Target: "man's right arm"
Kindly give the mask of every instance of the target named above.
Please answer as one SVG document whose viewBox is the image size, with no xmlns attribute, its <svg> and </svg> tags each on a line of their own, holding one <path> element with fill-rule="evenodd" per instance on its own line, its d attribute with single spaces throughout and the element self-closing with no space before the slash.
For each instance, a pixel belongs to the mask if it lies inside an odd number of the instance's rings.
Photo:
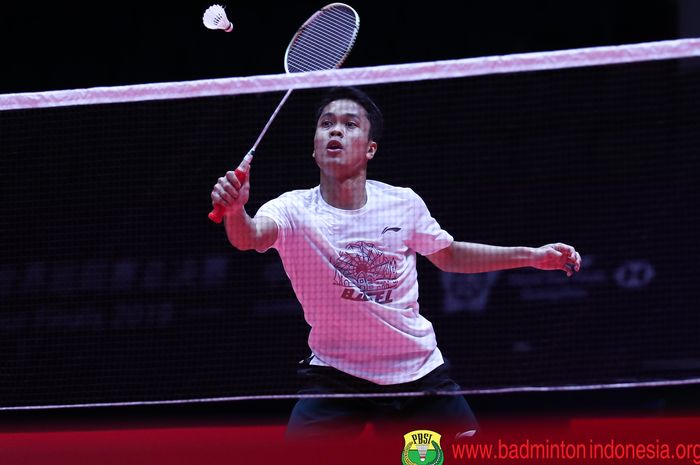
<svg viewBox="0 0 700 465">
<path fill-rule="evenodd" d="M 211 197 L 214 208 L 218 205 L 225 209 L 224 219 L 227 236 L 231 244 L 240 250 L 249 250 L 254 249 L 261 252 L 266 250 L 276 241 L 278 232 L 277 224 L 270 218 L 262 216 L 258 218 L 251 218 L 246 212 L 244 207 L 248 200 L 250 188 L 250 156 L 246 156 L 238 168 L 247 173 L 242 184 L 238 179 L 233 171 L 228 171 L 224 177 L 219 178 L 212 191 Z"/>
<path fill-rule="evenodd" d="M 263 216 L 252 218 L 247 214 L 244 208 L 238 209 L 228 209 L 224 215 L 225 229 L 230 243 L 239 250 L 250 250 L 254 249 L 260 252 L 267 250 L 276 241 L 278 232 L 277 224 L 270 218 Z"/>
</svg>

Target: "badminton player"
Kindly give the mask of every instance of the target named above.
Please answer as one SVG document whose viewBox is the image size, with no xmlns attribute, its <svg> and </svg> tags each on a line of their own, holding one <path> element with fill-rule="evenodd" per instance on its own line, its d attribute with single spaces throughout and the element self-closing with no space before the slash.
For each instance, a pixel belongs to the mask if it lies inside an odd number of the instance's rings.
<svg viewBox="0 0 700 465">
<path fill-rule="evenodd" d="M 288 192 L 264 204 L 252 219 L 245 210 L 250 188 L 250 166 L 242 166 L 248 173 L 242 185 L 231 170 L 218 180 L 211 194 L 213 206 L 223 205 L 226 234 L 236 249 L 263 251 L 276 248 L 311 329 L 308 340 L 311 353 L 300 365 L 298 372 L 304 381 L 301 394 L 376 394 L 372 397 L 303 397 L 297 402 L 289 419 L 287 436 L 311 438 L 326 434 L 352 435 L 360 433 L 369 421 L 377 427 L 396 427 L 403 430 L 433 428 L 443 434 L 459 433 L 474 434 L 478 425 L 466 400 L 460 395 L 385 396 L 396 393 L 452 392 L 461 389 L 450 377 L 449 367 L 437 345 L 432 324 L 419 312 L 416 252 L 445 272 L 478 273 L 522 267 L 564 271 L 570 276 L 580 269 L 581 257 L 573 247 L 559 243 L 538 247 L 502 247 L 455 241 L 431 215 L 423 200 L 413 190 L 367 179 L 368 164 L 376 156 L 383 125 L 382 113 L 370 98 L 360 89 L 344 87 L 331 90 L 321 103 L 317 114 L 313 156 L 321 174 L 318 187 Z"/>
</svg>

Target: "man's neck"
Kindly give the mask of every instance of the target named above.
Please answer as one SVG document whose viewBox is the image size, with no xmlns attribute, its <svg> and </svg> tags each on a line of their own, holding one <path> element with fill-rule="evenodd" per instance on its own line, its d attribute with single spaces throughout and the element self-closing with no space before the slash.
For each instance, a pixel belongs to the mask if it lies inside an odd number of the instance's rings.
<svg viewBox="0 0 700 465">
<path fill-rule="evenodd" d="M 321 175 L 320 188 L 321 194 L 325 202 L 338 209 L 351 210 L 361 209 L 367 202 L 367 197 L 365 185 L 366 183 L 366 173 L 363 173 L 356 177 L 341 180 Z"/>
</svg>

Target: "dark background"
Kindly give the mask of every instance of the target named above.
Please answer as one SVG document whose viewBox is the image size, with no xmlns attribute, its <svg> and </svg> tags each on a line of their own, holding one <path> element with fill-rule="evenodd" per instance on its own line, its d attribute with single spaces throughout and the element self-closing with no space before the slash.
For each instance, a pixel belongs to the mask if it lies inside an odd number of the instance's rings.
<svg viewBox="0 0 700 465">
<path fill-rule="evenodd" d="M 16 4 L 5 5 L 0 13 L 0 41 L 3 45 L 3 60 L 0 93 L 50 90 L 283 73 L 283 53 L 294 32 L 323 2 L 296 1 L 292 2 L 234 2 L 227 6 L 228 15 L 235 27 L 231 34 L 206 29 L 201 22 L 203 11 L 211 4 L 202 2 L 161 5 L 116 2 L 76 5 L 69 2 L 43 4 L 30 9 Z M 507 1 L 419 2 L 411 8 L 403 1 L 362 1 L 351 4 L 360 14 L 361 24 L 358 41 L 345 66 L 357 67 L 607 45 L 623 44 L 697 36 L 699 15 L 693 1 L 654 0 L 649 2 L 617 1 L 560 2 L 547 0 L 538 2 Z"/>
<path fill-rule="evenodd" d="M 232 110 L 258 112 L 252 120 L 264 121 L 279 96 L 222 99 L 200 114 L 197 103 L 149 104 L 89 109 L 87 119 L 69 109 L 46 110 L 37 121 L 22 112 L 3 115 L 3 217 L 5 267 L 3 337 L 3 397 L 6 405 L 124 401 L 231 394 L 238 388 L 254 388 L 256 379 L 231 387 L 237 377 L 225 373 L 245 344 L 277 337 L 279 328 L 304 333 L 303 320 L 287 315 L 261 334 L 241 331 L 242 322 L 221 310 L 231 302 L 230 289 L 187 281 L 193 288 L 175 289 L 158 280 L 188 269 L 179 258 L 193 259 L 198 274 L 206 257 L 230 252 L 220 230 L 201 224 L 202 196 L 230 157 L 231 147 L 247 147 L 259 128 L 255 123 L 231 140 L 220 137 L 229 132 Z M 483 127 L 467 148 L 477 154 L 478 175 L 449 172 L 439 179 L 424 179 L 417 154 L 399 173 L 378 159 L 376 178 L 416 188 L 449 232 L 478 242 L 536 244 L 545 237 L 566 235 L 582 250 L 602 258 L 595 265 L 612 270 L 616 261 L 642 256 L 655 260 L 662 287 L 638 296 L 610 289 L 590 300 L 542 308 L 520 304 L 521 314 L 504 330 L 502 314 L 479 320 L 487 331 L 470 342 L 457 332 L 463 317 L 433 317 L 445 348 L 452 351 L 499 334 L 505 345 L 487 353 L 502 371 L 492 375 L 487 364 L 476 366 L 482 387 L 501 387 L 512 369 L 532 380 L 553 384 L 611 380 L 619 366 L 662 355 L 680 360 L 697 356 L 697 319 L 693 319 L 692 282 L 669 278 L 694 264 L 684 255 L 675 262 L 674 251 L 691 249 L 697 226 L 693 129 L 697 127 L 697 93 L 677 94 L 672 89 L 692 85 L 693 79 L 674 80 L 676 67 L 632 67 L 604 74 L 614 85 L 599 84 L 583 71 L 556 77 L 478 79 L 462 99 L 480 109 Z M 154 6 L 92 5 L 88 11 L 64 4 L 38 8 L 28 17 L 21 8 L 5 7 L 0 18 L 0 39 L 6 44 L 0 93 L 22 92 L 281 73 L 284 48 L 297 27 L 322 3 L 298 2 L 277 6 L 261 4 L 231 5 L 227 9 L 236 29 L 230 34 L 203 28 L 200 15 L 209 4 L 172 5 L 161 11 Z M 353 3 L 362 18 L 359 40 L 345 66 L 354 67 L 629 43 L 697 36 L 697 8 L 690 2 L 488 2 L 407 9 L 404 2 Z M 698 406 L 695 387 L 569 393 L 474 396 L 477 412 L 681 411 Z M 54 280 L 63 265 L 66 277 L 84 273 L 86 264 L 112 266 L 126 257 L 135 260 L 141 287 L 125 300 L 121 290 L 106 286 L 97 293 L 79 291 Z M 254 206 L 287 188 L 314 183 L 309 169 L 293 179 L 273 165 L 284 149 L 267 140 L 269 157 L 255 162 L 259 171 L 273 174 L 258 183 Z M 285 418 L 290 402 L 236 403 L 202 409 L 205 417 Z M 231 260 L 248 266 L 233 287 L 242 302 L 261 294 L 245 280 L 275 272 L 276 257 L 237 255 Z M 568 89 L 581 86 L 581 104 L 618 92 L 629 73 L 640 76 L 632 92 L 583 110 L 584 127 L 568 122 Z M 436 87 L 376 90 L 388 116 L 404 113 L 399 94 L 429 110 Z M 292 339 L 285 355 L 271 349 L 256 354 L 270 357 L 267 367 L 245 361 L 264 375 L 293 373 L 288 359 L 305 351 L 302 335 Z M 142 307 L 157 311 L 105 332 L 87 317 L 123 311 L 128 319 Z M 22 287 L 30 263 L 46 262 L 46 279 L 37 295 Z M 537 199 L 560 211 L 574 211 L 583 226 L 573 234 L 567 224 L 536 209 Z M 516 352 L 510 344 L 523 333 L 557 356 Z M 426 267 L 423 300 L 440 303 L 440 278 Z M 134 410 L 147 416 L 195 416 L 194 407 Z M 637 221 L 643 219 L 622 241 L 605 241 L 618 221 Z M 687 122 L 679 139 L 657 140 L 677 118 Z M 180 188 L 166 200 L 181 205 L 177 213 L 160 208 L 171 179 Z M 478 206 L 452 202 L 446 192 L 489 199 Z M 288 289 L 281 282 L 264 296 L 288 304 Z M 49 195 L 51 213 L 23 218 L 19 213 L 43 205 Z M 503 291 L 493 308 L 508 310 L 518 298 Z M 538 332 L 538 317 L 556 325 L 554 338 Z M 388 153 L 407 153 L 402 142 L 389 138 L 383 148 Z M 656 341 L 648 350 L 625 352 L 626 343 Z M 458 212 L 497 227 L 476 227 L 451 213 Z M 566 136 L 575 133 L 592 141 L 590 152 Z M 311 97 L 290 101 L 289 115 L 302 110 Z M 520 154 L 541 153 L 539 166 L 520 161 Z M 459 137 L 439 148 L 441 153 L 452 153 L 463 141 Z M 175 159 L 162 178 L 163 166 L 152 154 Z M 23 314 L 41 317 L 42 325 L 24 326 Z M 564 162 L 572 179 L 559 178 L 561 169 L 546 162 Z M 660 128 L 639 109 L 663 114 Z M 78 152 L 87 148 L 104 156 L 85 161 Z M 615 134 L 600 134 L 621 120 L 629 122 Z M 213 356 L 208 364 L 199 364 L 192 350 Z M 502 127 L 509 128 L 510 138 L 494 146 Z M 546 109 L 531 113 L 547 89 Z M 594 363 L 584 370 L 575 364 L 592 354 Z M 208 134 L 219 140 L 214 147 L 201 148 Z M 667 166 L 653 164 L 667 152 L 673 155 Z M 59 147 L 52 165 L 40 156 Z M 412 124 L 422 128 L 428 118 L 424 111 Z M 527 180 L 519 180 L 516 169 L 529 169 Z M 27 179 L 37 180 L 41 188 L 27 190 Z M 264 325 L 265 312 L 247 317 Z M 94 191 L 104 198 L 96 214 Z M 516 198 L 501 187 L 518 188 Z M 164 276 L 147 268 L 164 266 Z M 598 352 L 581 352 L 590 342 Z M 551 133 L 562 138 L 552 148 Z M 517 220 L 538 214 L 529 224 Z M 206 310 L 205 317 L 194 317 L 195 310 Z M 86 351 L 84 342 L 103 351 Z M 547 192 L 538 181 L 549 181 Z M 433 133 L 443 131 L 434 121 Z"/>
</svg>

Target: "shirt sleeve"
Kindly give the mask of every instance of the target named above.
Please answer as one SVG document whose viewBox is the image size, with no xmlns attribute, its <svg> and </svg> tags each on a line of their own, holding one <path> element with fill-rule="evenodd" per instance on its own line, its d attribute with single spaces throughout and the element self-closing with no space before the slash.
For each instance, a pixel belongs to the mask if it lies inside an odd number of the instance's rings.
<svg viewBox="0 0 700 465">
<path fill-rule="evenodd" d="M 432 217 L 426 205 L 420 196 L 411 190 L 412 196 L 412 205 L 411 207 L 414 220 L 414 226 L 409 237 L 407 245 L 421 255 L 429 255 L 437 252 L 451 245 L 454 239 L 449 233 L 442 229 L 436 219 Z"/>
<path fill-rule="evenodd" d="M 255 217 L 267 217 L 271 219 L 276 223 L 278 230 L 277 238 L 270 248 L 280 249 L 284 243 L 287 231 L 291 230 L 291 217 L 289 211 L 290 203 L 285 193 L 279 197 L 271 200 L 262 205 L 258 210 Z M 269 249 L 259 251 L 263 252 Z"/>
</svg>

